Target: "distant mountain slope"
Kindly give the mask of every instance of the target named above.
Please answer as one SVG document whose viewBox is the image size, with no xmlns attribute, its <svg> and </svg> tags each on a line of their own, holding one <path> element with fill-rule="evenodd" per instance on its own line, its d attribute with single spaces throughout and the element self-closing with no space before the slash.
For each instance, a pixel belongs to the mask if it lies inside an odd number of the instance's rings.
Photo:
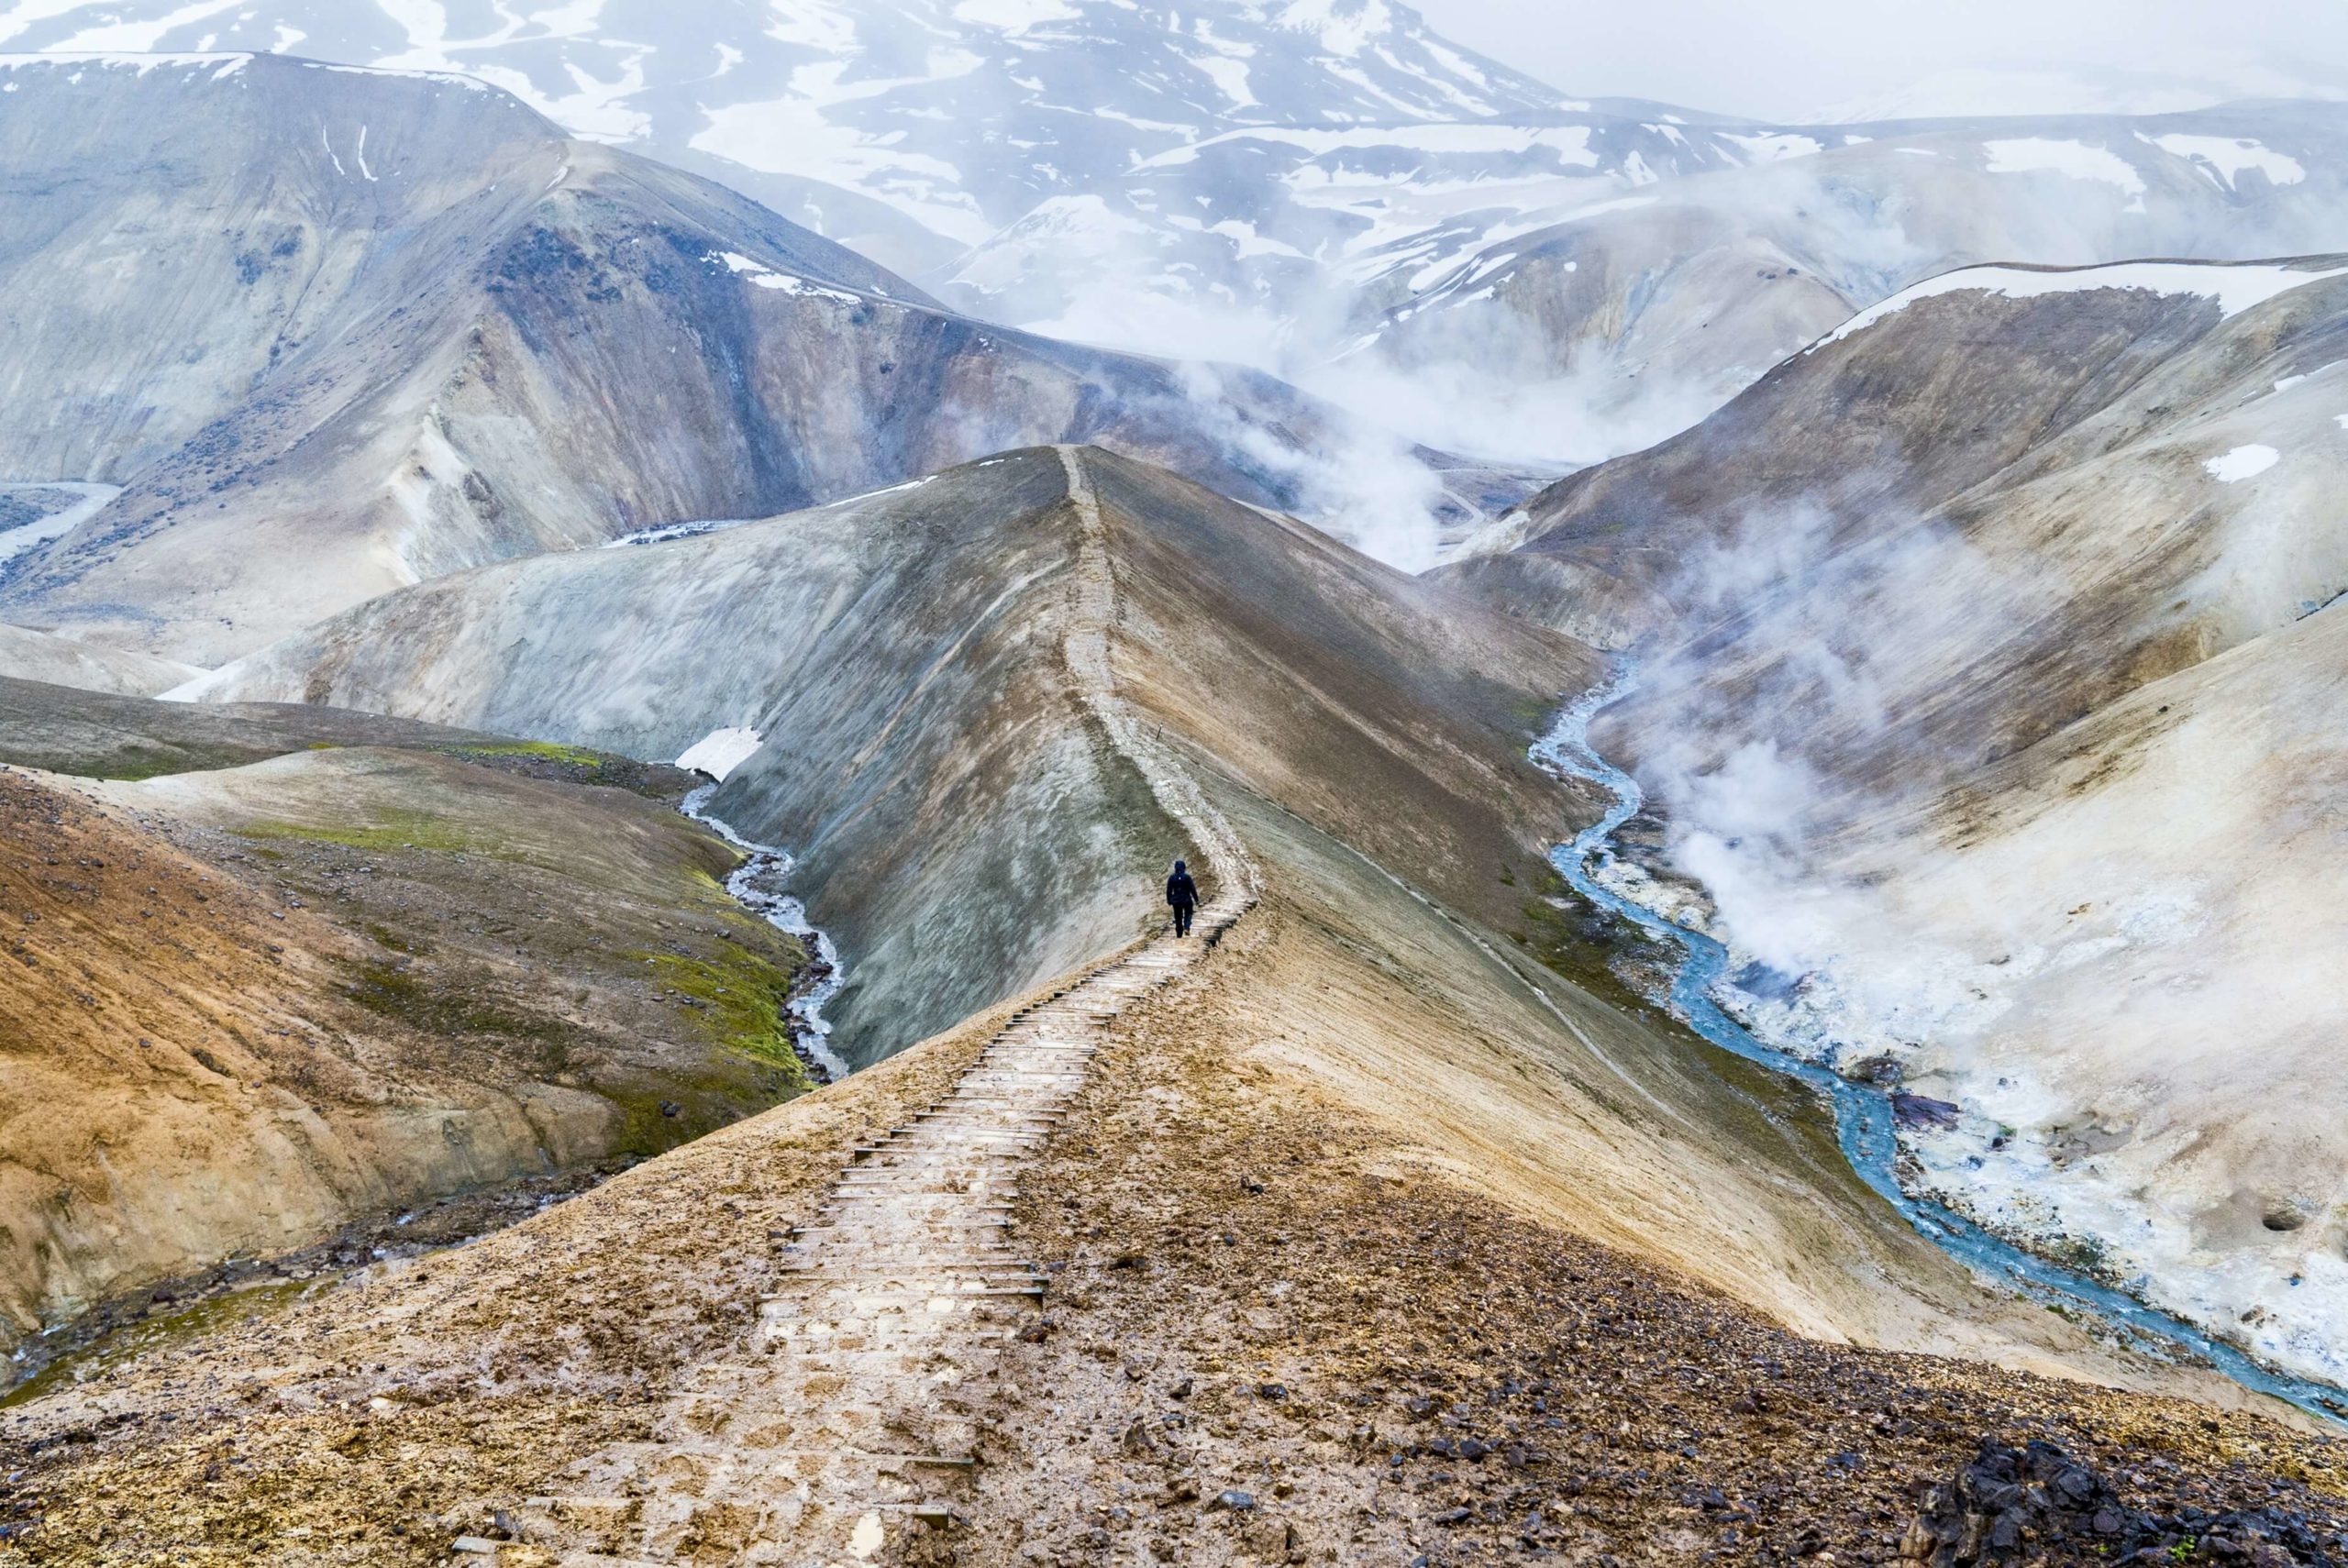
<svg viewBox="0 0 2348 1568">
<path fill-rule="evenodd" d="M 1635 449 L 1686 427 L 1849 312 L 1946 268 L 1991 261 L 2074 265 L 2164 254 L 2242 259 L 2348 248 L 2348 110 L 2324 103 L 2243 103 L 2192 114 L 1912 117 L 1823 126 L 1756 122 L 1634 100 L 1567 96 L 1445 40 L 1391 0 L 1220 0 L 1173 7 L 1116 0 L 692 0 L 484 12 L 377 3 L 51 0 L 0 25 L 0 48 L 298 50 L 348 63 L 474 72 L 584 138 L 626 144 L 748 193 L 805 226 L 857 247 L 979 317 L 1133 352 L 1237 359 L 1342 403 L 1431 447 L 1557 469 Z"/>
<path fill-rule="evenodd" d="M 1985 119 L 1874 124 L 1747 134 L 1690 131 L 1761 151 L 1742 168 L 1663 182 L 1534 232 L 1507 232 L 1443 271 L 1416 274 L 1410 295 L 1380 301 L 1377 355 L 1407 371 L 1434 371 L 1470 357 L 1505 370 L 1512 382 L 1579 385 L 1596 426 L 1551 457 L 1589 458 L 1672 434 L 1855 310 L 1953 267 L 1987 262 L 2075 265 L 2164 255 L 2240 260 L 2348 249 L 2348 105 L 2274 103 L 2157 116 Z"/>
<path fill-rule="evenodd" d="M 796 219 L 903 269 L 934 266 L 1048 198 L 1082 190 L 1156 153 L 1239 126 L 1475 117 L 1556 107 L 1556 91 L 1441 39 L 1411 9 L 1388 0 L 1207 0 L 1174 6 L 1082 0 L 704 0 L 689 6 L 627 0 L 524 12 L 393 5 L 390 0 L 262 0 L 232 6 L 167 0 L 51 0 L 21 18 L 0 17 L 0 47 L 22 50 L 291 50 L 348 63 L 464 72 L 498 85 L 582 137 L 629 144 L 742 189 Z"/>
<path fill-rule="evenodd" d="M 2337 1193 L 2348 1179 L 2348 1143 L 2325 1109 L 2346 1085 L 2331 1044 L 2348 1020 L 2336 986 L 2302 977 L 2348 937 L 2336 891 L 2348 863 L 2336 805 L 2348 758 L 2339 657 L 2348 536 L 2337 502 L 2348 462 L 2348 257 L 2261 264 L 2138 263 L 2078 271 L 1979 268 L 1937 277 L 1855 317 L 1682 437 L 1572 477 L 1529 505 L 1522 547 L 1437 573 L 1529 614 L 1637 646 L 1638 688 L 1600 724 L 1600 745 L 1639 764 L 1678 872 L 1702 882 L 1750 970 L 1748 1005 L 1769 1029 L 1963 1106 L 1952 1129 L 1913 1134 L 1930 1179 L 1984 1213 L 2069 1252 L 2282 1360 L 2338 1377 L 2348 1300 Z"/>
<path fill-rule="evenodd" d="M 2348 107 L 2271 103 L 2150 117 L 1984 118 L 1808 127 L 1699 120 L 1657 105 L 1602 104 L 1481 122 L 1247 129 L 1162 153 L 1086 192 L 1052 199 L 935 277 L 931 286 L 981 313 L 1132 348 L 1205 338 L 1311 386 L 1376 405 L 1423 440 L 1521 458 L 1586 462 L 1648 444 L 1692 424 L 1818 333 L 1903 286 L 1955 266 L 1993 260 L 2068 265 L 2163 254 L 2241 259 L 2348 248 Z"/>
<path fill-rule="evenodd" d="M 100 646 L 87 645 L 24 627 L 0 624 L 0 676 L 125 695 L 154 696 L 203 672 L 195 668 Z"/>
<path fill-rule="evenodd" d="M 762 515 L 903 479 L 1021 440 L 1094 438 L 1170 462 L 1247 501 L 1298 506 L 1314 481 L 1312 447 L 1337 434 L 1329 413 L 1267 379 L 1224 375 L 1205 396 L 1176 369 L 1009 334 L 947 313 L 868 261 L 706 182 L 562 135 L 512 100 L 464 79 L 362 72 L 269 56 L 0 61 L 0 130 L 8 147 L 0 223 L 0 474 L 119 482 L 124 491 L 70 534 L 10 557 L 0 602 L 10 616 L 210 665 L 371 595 L 447 570 L 682 519 Z"/>
</svg>

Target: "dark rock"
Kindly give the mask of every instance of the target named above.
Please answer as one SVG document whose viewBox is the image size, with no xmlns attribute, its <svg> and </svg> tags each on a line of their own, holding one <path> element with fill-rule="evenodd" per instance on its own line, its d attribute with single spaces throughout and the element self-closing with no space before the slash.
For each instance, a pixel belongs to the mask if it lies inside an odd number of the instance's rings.
<svg viewBox="0 0 2348 1568">
<path fill-rule="evenodd" d="M 1251 1511 L 1257 1505 L 1252 1494 L 1243 1490 L 1230 1489 L 1220 1492 L 1209 1506 L 1211 1510 L 1221 1510 L 1237 1513 Z"/>
<path fill-rule="evenodd" d="M 674 1118 L 681 1114 L 681 1108 L 675 1102 L 664 1099 L 659 1103 L 659 1113 L 665 1118 Z"/>
<path fill-rule="evenodd" d="M 1958 1124 L 1960 1108 L 1953 1103 L 1895 1089 L 1889 1097 L 1894 1121 L 1898 1126 L 1953 1131 Z"/>
<path fill-rule="evenodd" d="M 2077 1535 L 2121 1539 L 2124 1549 L 2151 1540 L 2181 1545 L 2184 1534 L 2163 1530 L 2152 1517 L 2127 1505 L 2100 1476 L 2054 1443 L 2034 1440 L 2020 1450 L 1986 1437 L 1974 1458 L 1949 1481 L 1930 1485 L 1899 1549 L 1902 1558 L 1943 1568 L 2010 1562 L 2043 1552 L 2044 1544 Z"/>
</svg>

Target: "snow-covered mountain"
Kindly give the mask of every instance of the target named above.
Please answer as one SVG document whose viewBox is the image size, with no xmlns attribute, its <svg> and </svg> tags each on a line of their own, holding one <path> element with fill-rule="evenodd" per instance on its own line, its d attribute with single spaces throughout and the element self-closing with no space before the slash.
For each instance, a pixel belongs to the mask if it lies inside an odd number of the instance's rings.
<svg viewBox="0 0 2348 1568">
<path fill-rule="evenodd" d="M 2276 103 L 2139 118 L 1977 119 L 1778 131 L 1764 143 L 1770 156 L 1601 200 L 1545 230 L 1504 235 L 1474 254 L 1412 276 L 1407 300 L 1390 289 L 1366 304 L 1379 314 L 1347 351 L 1374 336 L 1377 359 L 1410 378 L 1456 379 L 1470 365 L 1503 388 L 1551 389 L 1556 416 L 1518 422 L 1517 441 L 1545 439 L 1547 457 L 1585 459 L 1645 445 L 1680 429 L 1854 312 L 1946 270 L 1996 260 L 2066 266 L 2164 255 L 2239 260 L 2348 248 L 2348 105 Z M 1733 131 L 1712 131 L 1734 147 L 1752 139 Z"/>
<path fill-rule="evenodd" d="M 1051 200 L 931 282 L 942 293 L 991 316 L 1143 350 L 1203 343 L 1366 406 L 1431 441 L 1506 455 L 1585 462 L 1634 448 L 1684 428 L 1853 311 L 1943 270 L 1996 259 L 2068 265 L 2159 254 L 2242 259 L 2348 247 L 2348 105 L 2240 105 L 2190 115 L 1944 121 L 1815 127 L 1700 122 L 1656 105 L 1598 103 L 1585 110 L 1468 124 L 1248 129 L 1159 154 L 1095 191 Z"/>
<path fill-rule="evenodd" d="M 1684 429 L 1850 312 L 1940 271 L 1989 260 L 2078 265 L 2154 254 L 2241 259 L 2348 248 L 2348 105 L 2264 102 L 2190 114 L 1760 125 L 1632 100 L 1577 99 L 1443 40 L 1408 6 L 1379 0 L 584 0 L 422 5 L 395 0 L 0 0 L 0 50 L 286 49 L 355 64 L 467 72 L 509 91 L 579 137 L 621 142 L 730 184 L 983 318 L 1137 352 L 1241 360 L 1350 403 L 1422 442 L 1532 464 L 1596 461 Z"/>
<path fill-rule="evenodd" d="M 0 0 L 0 48 L 19 50 L 281 50 L 356 64 L 464 72 L 505 89 L 580 137 L 620 142 L 734 184 L 781 212 L 903 271 L 939 264 L 1047 201 L 1090 189 L 1158 154 L 1245 126 L 1454 121 L 1556 108 L 1556 92 L 1434 36 L 1412 9 L 1387 0 L 515 0 L 444 5 L 378 0 Z"/>
</svg>

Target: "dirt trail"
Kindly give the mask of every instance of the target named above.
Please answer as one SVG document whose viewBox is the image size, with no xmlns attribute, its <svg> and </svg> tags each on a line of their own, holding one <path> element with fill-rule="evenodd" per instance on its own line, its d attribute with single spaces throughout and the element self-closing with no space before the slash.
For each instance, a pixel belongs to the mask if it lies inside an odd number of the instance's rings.
<svg viewBox="0 0 2348 1568">
<path fill-rule="evenodd" d="M 997 1364 L 1042 1302 L 1047 1278 L 1006 1237 L 1020 1170 L 1080 1088 L 1105 1027 L 1135 1001 L 1184 974 L 1254 903 L 1257 869 L 1237 835 L 1164 750 L 1144 734 L 1117 692 L 1110 649 L 1119 605 L 1100 511 L 1078 451 L 1060 449 L 1080 538 L 1063 652 L 1074 694 L 1207 860 L 1215 889 L 1189 940 L 1162 935 L 1128 950 L 1009 1021 L 944 1099 L 877 1141 L 856 1145 L 816 1222 L 778 1234 L 785 1282 L 762 1299 L 745 1356 L 696 1367 L 660 1413 L 650 1439 L 615 1443 L 576 1463 L 524 1508 L 517 1532 L 581 1568 L 725 1559 L 737 1563 L 871 1559 L 914 1525 L 950 1519 L 995 1416 Z"/>
</svg>

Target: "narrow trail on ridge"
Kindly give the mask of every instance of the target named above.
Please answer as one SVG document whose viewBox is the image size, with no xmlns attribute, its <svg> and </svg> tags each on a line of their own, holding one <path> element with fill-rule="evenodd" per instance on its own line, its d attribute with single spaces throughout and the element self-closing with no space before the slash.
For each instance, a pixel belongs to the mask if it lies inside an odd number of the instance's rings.
<svg viewBox="0 0 2348 1568">
<path fill-rule="evenodd" d="M 1019 1171 L 1082 1083 L 1104 1027 L 1135 1000 L 1180 977 L 1255 903 L 1258 872 L 1236 834 L 1164 746 L 1146 735 L 1116 690 L 1109 643 L 1120 612 L 1104 522 L 1079 450 L 1059 448 L 1079 536 L 1062 653 L 1074 695 L 1202 855 L 1217 883 L 1189 940 L 1153 936 L 1092 968 L 1069 987 L 1013 1015 L 944 1099 L 877 1142 L 856 1146 L 817 1220 L 781 1238 L 782 1283 L 759 1302 L 756 1325 L 734 1359 L 704 1363 L 683 1377 L 648 1441 L 615 1443 L 566 1467 L 525 1506 L 515 1529 L 576 1568 L 722 1561 L 739 1564 L 865 1562 L 917 1527 L 953 1519 L 980 1463 L 1003 1346 L 1039 1315 L 1047 1282 L 1007 1233 Z"/>
</svg>

